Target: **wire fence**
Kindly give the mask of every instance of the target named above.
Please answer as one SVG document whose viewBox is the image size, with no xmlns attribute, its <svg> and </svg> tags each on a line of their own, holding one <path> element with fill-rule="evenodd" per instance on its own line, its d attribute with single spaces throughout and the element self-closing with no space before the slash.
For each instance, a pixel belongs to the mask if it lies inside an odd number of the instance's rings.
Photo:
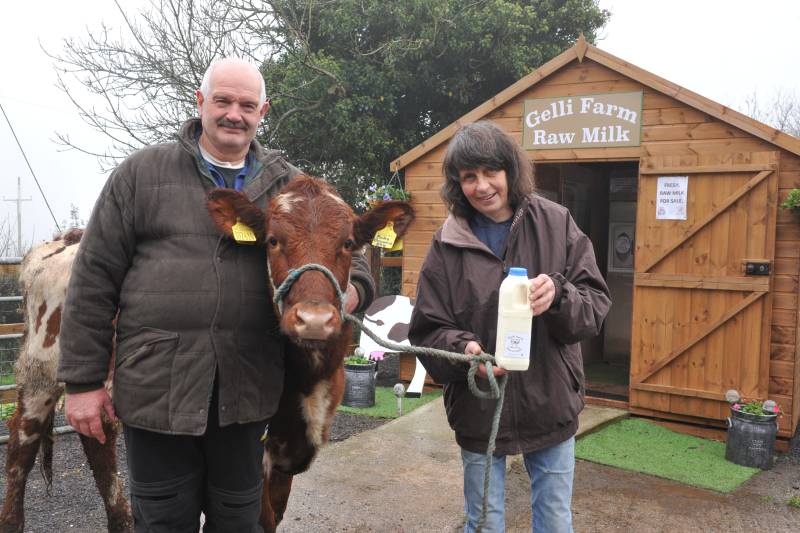
<svg viewBox="0 0 800 533">
<path fill-rule="evenodd" d="M 14 384 L 14 367 L 20 348 L 20 344 L 21 334 L 5 335 L 0 338 L 0 385 L 9 385 Z"/>
<path fill-rule="evenodd" d="M 14 367 L 21 348 L 23 315 L 22 308 L 23 303 L 20 295 L 19 276 L 20 258 L 0 258 L 0 445 L 6 444 L 10 439 L 7 423 L 8 419 L 12 417 L 16 408 L 16 387 L 14 371 Z M 61 434 L 74 431 L 70 425 L 61 425 L 53 429 L 53 434 Z"/>
<path fill-rule="evenodd" d="M 0 261 L 0 405 L 13 400 L 14 396 L 13 388 L 15 383 L 14 366 L 20 350 L 22 335 L 18 326 L 22 321 L 22 299 L 18 279 L 20 258 L 5 258 Z M 4 418 L 4 409 L 0 409 L 0 419 Z"/>
</svg>

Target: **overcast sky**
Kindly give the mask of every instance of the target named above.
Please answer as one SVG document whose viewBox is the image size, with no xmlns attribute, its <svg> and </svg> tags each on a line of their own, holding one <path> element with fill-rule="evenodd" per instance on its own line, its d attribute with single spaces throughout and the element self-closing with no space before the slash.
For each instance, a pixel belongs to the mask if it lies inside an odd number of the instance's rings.
<svg viewBox="0 0 800 533">
<path fill-rule="evenodd" d="M 756 92 L 760 101 L 767 101 L 777 89 L 800 96 L 800 61 L 797 56 L 797 33 L 800 28 L 800 0 L 757 2 L 750 0 L 600 0 L 600 5 L 613 13 L 598 45 L 616 56 L 729 107 L 743 110 L 746 98 Z M 101 153 L 108 144 L 104 137 L 85 126 L 68 100 L 56 87 L 51 62 L 40 47 L 58 52 L 65 37 L 81 38 L 104 22 L 118 27 L 119 16 L 112 0 L 32 1 L 15 0 L 4 4 L 0 27 L 0 99 L 46 195 L 58 223 L 68 218 L 71 203 L 79 207 L 81 218 L 87 218 L 106 177 L 95 158 L 59 146 L 55 141 L 55 131 L 69 133 L 73 139 Z M 16 198 L 16 177 L 22 177 L 22 196 L 33 200 L 22 203 L 23 239 L 37 241 L 49 238 L 56 227 L 4 119 L 0 114 L 0 198 Z M 16 202 L 1 201 L 0 220 L 8 219 L 16 230 Z M 124 6 L 143 5 L 143 0 L 122 0 Z"/>
</svg>

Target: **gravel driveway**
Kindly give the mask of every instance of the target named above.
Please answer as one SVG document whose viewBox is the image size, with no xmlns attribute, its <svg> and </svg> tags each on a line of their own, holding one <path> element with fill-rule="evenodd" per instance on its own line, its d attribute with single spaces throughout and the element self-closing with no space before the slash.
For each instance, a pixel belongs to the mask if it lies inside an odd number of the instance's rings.
<svg viewBox="0 0 800 533">
<path fill-rule="evenodd" d="M 72 531 L 85 533 L 106 531 L 106 515 L 77 434 L 71 433 L 55 437 L 53 460 L 53 482 L 51 495 L 47 495 L 44 481 L 36 465 L 32 471 L 27 485 L 25 506 L 26 512 L 26 532 L 37 533 L 51 533 Z M 340 441 L 362 431 L 374 428 L 386 422 L 382 419 L 338 413 L 334 420 L 331 441 Z M 119 438 L 117 450 L 120 461 L 120 472 L 127 489 L 127 468 L 124 460 L 125 454 L 124 439 Z M 5 470 L 0 473 L 0 490 L 5 498 Z M 0 446 L 0 464 L 5 465 L 6 455 L 6 446 Z"/>
</svg>

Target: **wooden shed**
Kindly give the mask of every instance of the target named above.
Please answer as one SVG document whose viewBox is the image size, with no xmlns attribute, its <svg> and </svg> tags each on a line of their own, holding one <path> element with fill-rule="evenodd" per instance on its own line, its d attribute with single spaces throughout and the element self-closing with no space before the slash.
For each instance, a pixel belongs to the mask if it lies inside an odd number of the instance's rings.
<svg viewBox="0 0 800 533">
<path fill-rule="evenodd" d="M 800 186 L 800 141 L 622 60 L 582 40 L 391 163 L 391 170 L 404 170 L 406 187 L 419 215 L 406 238 L 403 260 L 402 293 L 414 297 L 419 270 L 434 233 L 447 214 L 438 194 L 443 179 L 441 165 L 448 141 L 460 125 L 488 118 L 518 139 L 535 163 L 538 193 L 568 207 L 581 228 L 592 239 L 599 265 L 611 288 L 614 305 L 600 337 L 583 344 L 588 396 L 626 402 L 632 412 L 670 420 L 720 426 L 728 415 L 725 390 L 738 389 L 746 398 L 775 399 L 784 410 L 779 436 L 793 436 L 800 417 L 800 342 L 798 338 L 798 280 L 800 272 L 800 215 L 777 208 L 790 189 Z"/>
</svg>

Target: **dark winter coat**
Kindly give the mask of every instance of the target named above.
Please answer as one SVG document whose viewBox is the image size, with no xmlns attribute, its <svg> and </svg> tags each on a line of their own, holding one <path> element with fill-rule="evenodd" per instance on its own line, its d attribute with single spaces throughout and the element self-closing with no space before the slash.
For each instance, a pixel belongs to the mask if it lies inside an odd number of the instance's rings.
<svg viewBox="0 0 800 533">
<path fill-rule="evenodd" d="M 578 228 L 566 208 L 532 194 L 516 212 L 510 229 L 503 259 L 496 256 L 472 233 L 466 220 L 451 215 L 436 233 L 419 275 L 416 301 L 410 325 L 409 340 L 415 345 L 427 346 L 463 353 L 468 341 L 477 341 L 486 352 L 494 353 L 499 287 L 509 267 L 527 267 L 530 279 L 543 272 L 550 275 L 556 287 L 555 299 L 550 309 L 533 320 L 530 368 L 523 372 L 509 371 L 504 406 L 496 442 L 498 455 L 525 453 L 560 443 L 576 433 L 579 413 L 584 405 L 584 378 L 579 341 L 597 335 L 610 306 L 609 291 L 597 267 L 591 241 Z M 485 453 L 496 400 L 477 399 L 468 389 L 466 377 L 468 365 L 422 356 L 422 363 L 436 382 L 444 384 L 444 397 L 449 422 L 461 447 L 476 453 Z M 479 386 L 488 390 L 487 380 L 478 379 Z"/>
<path fill-rule="evenodd" d="M 206 212 L 206 192 L 215 186 L 198 156 L 199 120 L 194 118 L 183 125 L 178 141 L 145 148 L 128 157 L 111 175 L 96 204 L 74 263 L 66 300 L 60 337 L 62 353 L 58 377 L 74 390 L 96 386 L 106 378 L 112 350 L 113 318 L 119 308 L 113 399 L 116 413 L 126 425 L 169 434 L 201 435 L 205 430 L 215 373 L 219 384 L 219 418 L 221 426 L 269 419 L 277 409 L 284 381 L 284 343 L 269 295 L 264 247 L 239 245 L 223 237 Z M 265 151 L 254 141 L 250 150 L 251 167 L 242 192 L 261 207 L 300 171 L 287 163 L 276 151 Z M 371 299 L 374 289 L 363 257 L 355 261 L 351 279 L 365 300 Z"/>
</svg>

